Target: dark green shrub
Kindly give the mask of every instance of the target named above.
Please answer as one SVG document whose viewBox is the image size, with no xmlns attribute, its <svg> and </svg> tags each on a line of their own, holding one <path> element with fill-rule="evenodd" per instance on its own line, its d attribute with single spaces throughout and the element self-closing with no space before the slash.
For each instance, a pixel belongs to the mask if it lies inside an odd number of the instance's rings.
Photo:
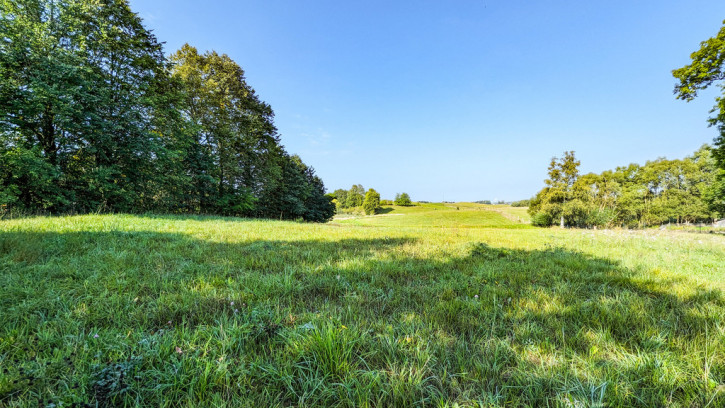
<svg viewBox="0 0 725 408">
<path fill-rule="evenodd" d="M 565 225 L 577 227 L 586 227 L 590 209 L 588 205 L 579 199 L 575 199 L 564 203 L 562 210 L 562 214 L 564 217 Z"/>
<path fill-rule="evenodd" d="M 616 217 L 616 214 L 614 210 L 609 208 L 602 209 L 596 209 L 589 213 L 587 217 L 587 225 L 593 227 L 606 227 L 612 224 Z"/>
<path fill-rule="evenodd" d="M 58 187 L 58 182 L 60 175 L 56 167 L 47 162 L 36 148 L 31 150 L 20 147 L 16 147 L 5 150 L 0 148 L 0 200 L 0 204 L 6 211 L 17 210 L 40 211 L 57 210 L 67 203 L 65 192 Z"/>
<path fill-rule="evenodd" d="M 531 224 L 535 226 L 544 227 L 548 227 L 552 225 L 552 220 L 553 222 L 551 215 L 545 212 L 539 212 L 534 215 L 531 220 Z"/>
<path fill-rule="evenodd" d="M 531 201 L 530 199 L 525 199 L 527 200 L 521 200 L 512 202 L 511 205 L 513 207 L 527 207 L 529 206 Z"/>
</svg>

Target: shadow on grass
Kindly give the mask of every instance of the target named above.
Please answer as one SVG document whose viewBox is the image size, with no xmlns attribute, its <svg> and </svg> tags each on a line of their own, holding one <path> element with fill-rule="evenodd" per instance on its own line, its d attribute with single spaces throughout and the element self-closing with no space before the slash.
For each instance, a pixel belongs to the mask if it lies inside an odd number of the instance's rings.
<svg viewBox="0 0 725 408">
<path fill-rule="evenodd" d="M 396 238 L 285 241 L 264 239 L 230 244 L 206 241 L 180 234 L 114 231 L 110 232 L 7 232 L 0 234 L 0 362 L 16 360 L 24 372 L 45 370 L 41 364 L 82 350 L 77 364 L 35 383 L 22 382 L 23 372 L 12 370 L 0 378 L 0 404 L 28 401 L 52 388 L 57 396 L 75 395 L 81 400 L 109 405 L 139 401 L 152 406 L 175 398 L 189 404 L 237 404 L 336 406 L 430 406 L 451 402 L 525 406 L 595 406 L 600 403 L 616 406 L 705 406 L 724 402 L 716 387 L 725 384 L 725 336 L 721 328 L 725 302 L 720 290 L 693 286 L 685 279 L 656 276 L 645 270 L 630 270 L 613 261 L 556 248 L 532 251 L 493 248 L 483 244 L 469 244 L 458 251 L 424 258 L 414 249 L 421 244 L 416 239 Z M 135 367 L 136 380 L 101 393 L 97 387 L 100 369 L 128 363 L 140 355 L 145 359 Z M 90 385 L 74 393 L 61 391 L 67 383 L 81 378 Z M 105 342 L 94 341 L 93 333 L 101 333 Z M 124 382 L 115 377 L 102 383 Z"/>
</svg>

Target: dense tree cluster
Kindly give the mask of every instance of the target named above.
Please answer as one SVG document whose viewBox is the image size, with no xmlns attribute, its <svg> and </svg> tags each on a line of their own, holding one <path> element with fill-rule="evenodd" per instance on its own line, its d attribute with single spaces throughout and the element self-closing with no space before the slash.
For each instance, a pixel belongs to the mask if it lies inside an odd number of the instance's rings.
<svg viewBox="0 0 725 408">
<path fill-rule="evenodd" d="M 340 210 L 353 208 L 362 206 L 365 198 L 365 190 L 362 185 L 358 184 L 352 186 L 349 190 L 339 189 L 335 190 L 331 195 L 336 206 Z"/>
<path fill-rule="evenodd" d="M 129 212 L 153 211 L 234 215 L 324 221 L 332 217 L 335 210 L 320 178 L 296 156 L 288 154 L 280 143 L 271 106 L 261 101 L 245 78 L 243 69 L 227 56 L 213 52 L 201 53 L 187 44 L 168 59 L 164 57 L 161 45 L 124 0 L 0 0 L 0 200 L 0 206 L 34 212 L 84 212 L 102 210 Z"/>
<path fill-rule="evenodd" d="M 365 191 L 362 185 L 357 184 L 352 186 L 349 190 L 338 189 L 329 195 L 339 211 L 362 209 L 368 215 L 372 215 L 377 214 L 381 209 L 381 205 L 390 200 L 381 200 L 380 194 L 372 188 Z"/>
<path fill-rule="evenodd" d="M 588 227 L 597 226 L 616 226 L 643 227 L 666 223 L 701 222 L 709 221 L 725 215 L 725 186 L 723 180 L 723 170 L 717 168 L 712 148 L 706 145 L 690 156 L 681 160 L 658 159 L 642 165 L 634 164 L 597 174 L 579 175 L 578 164 L 573 152 L 566 152 L 562 159 L 552 158 L 546 185 L 531 201 L 529 208 L 533 225 L 548 226 L 557 223 L 563 226 Z"/>
<path fill-rule="evenodd" d="M 396 194 L 394 202 L 395 205 L 402 206 L 412 206 L 413 204 L 410 197 L 407 193 L 403 192 L 403 193 Z"/>
<path fill-rule="evenodd" d="M 512 202 L 511 205 L 513 207 L 527 207 L 530 205 L 530 201 L 532 200 L 526 199 L 524 200 L 520 200 Z"/>
</svg>

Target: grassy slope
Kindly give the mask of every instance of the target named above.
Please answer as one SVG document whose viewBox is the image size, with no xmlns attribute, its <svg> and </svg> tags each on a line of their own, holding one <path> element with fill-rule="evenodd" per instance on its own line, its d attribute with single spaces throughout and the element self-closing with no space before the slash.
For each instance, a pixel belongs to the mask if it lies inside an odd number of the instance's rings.
<svg viewBox="0 0 725 408">
<path fill-rule="evenodd" d="M 380 215 L 372 216 L 353 216 L 346 214 L 340 215 L 338 222 L 344 224 L 399 228 L 400 227 L 433 227 L 466 228 L 496 227 L 503 228 L 528 228 L 528 218 L 519 218 L 517 214 L 503 211 L 503 206 L 488 206 L 469 203 L 448 204 L 434 203 L 429 203 L 411 207 L 391 206 L 384 207 Z"/>
<path fill-rule="evenodd" d="M 512 220 L 516 222 L 530 223 L 530 216 L 528 213 L 528 207 L 512 207 L 508 205 L 494 205 L 490 207 L 495 211 L 498 211 L 505 215 Z"/>
<path fill-rule="evenodd" d="M 490 213 L 470 207 L 448 206 L 400 209 L 405 215 L 341 220 L 324 225 L 214 218 L 90 216 L 17 220 L 0 222 L 0 367 L 0 406 L 31 406 L 85 402 L 101 405 L 232 406 L 443 406 L 458 403 L 464 406 L 595 406 L 601 400 L 611 406 L 722 406 L 725 402 L 725 296 L 725 247 L 722 236 L 676 232 L 626 232 L 515 228 Z"/>
</svg>

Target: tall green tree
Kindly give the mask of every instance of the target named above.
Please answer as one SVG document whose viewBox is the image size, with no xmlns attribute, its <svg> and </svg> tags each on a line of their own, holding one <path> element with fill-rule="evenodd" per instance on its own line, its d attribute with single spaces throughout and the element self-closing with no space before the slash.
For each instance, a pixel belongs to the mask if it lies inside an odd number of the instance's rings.
<svg viewBox="0 0 725 408">
<path fill-rule="evenodd" d="M 723 26 L 716 35 L 700 43 L 700 48 L 690 55 L 692 63 L 678 69 L 673 70 L 673 76 L 680 82 L 675 85 L 674 92 L 677 98 L 688 102 L 697 97 L 699 91 L 706 89 L 716 83 L 720 84 L 723 95 L 716 97 L 716 103 L 711 111 L 714 115 L 709 118 L 709 125 L 717 127 L 719 134 L 714 141 L 713 156 L 721 169 L 725 169 L 725 88 L 722 83 L 725 78 L 725 20 Z"/>
<path fill-rule="evenodd" d="M 379 211 L 380 207 L 380 194 L 375 190 L 371 188 L 366 193 L 364 198 L 363 207 L 364 211 L 366 215 L 374 215 Z"/>
<path fill-rule="evenodd" d="M 312 167 L 305 165 L 300 159 L 300 168 L 304 174 L 306 183 L 308 187 L 308 194 L 304 202 L 305 207 L 305 211 L 302 217 L 305 221 L 321 222 L 325 222 L 332 218 L 336 211 L 335 205 L 332 201 L 332 197 L 326 194 L 324 185 L 321 179 L 316 175 L 315 171 Z"/>
<path fill-rule="evenodd" d="M 153 206 L 155 181 L 164 174 L 158 169 L 159 158 L 165 156 L 164 132 L 153 118 L 163 111 L 158 91 L 165 81 L 165 62 L 160 44 L 123 0 L 82 1 L 78 0 L 3 0 L 0 5 L 0 78 L 0 144 L 5 149 L 35 150 L 59 175 L 55 182 L 64 197 L 51 207 L 56 210 L 71 209 L 82 211 L 105 207 L 126 211 Z"/>
<path fill-rule="evenodd" d="M 281 217 L 325 221 L 335 213 L 320 178 L 297 156 L 290 156 L 281 145 L 271 106 L 260 100 L 245 78 L 243 69 L 226 55 L 213 52 L 201 53 L 186 44 L 167 61 L 157 40 L 124 0 L 0 0 L 0 204 L 5 212 L 9 208 L 49 212 L 106 210 L 129 212 L 151 211 L 206 213 L 241 216 Z"/>
<path fill-rule="evenodd" d="M 325 188 L 323 182 L 315 173 L 314 169 L 303 163 L 299 156 L 283 153 L 279 158 L 282 171 L 278 180 L 269 190 L 266 195 L 259 200 L 257 208 L 257 215 L 268 218 L 289 219 L 302 219 L 306 221 L 321 222 L 327 221 L 335 215 L 335 206 L 332 202 L 332 198 L 325 194 Z"/>
<path fill-rule="evenodd" d="M 195 181 L 196 191 L 193 192 L 201 212 L 228 212 L 235 215 L 250 214 L 254 207 L 254 202 L 262 196 L 266 184 L 276 182 L 275 177 L 280 177 L 279 169 L 274 168 L 279 163 L 270 156 L 280 155 L 279 138 L 273 122 L 274 115 L 270 106 L 259 99 L 252 87 L 248 85 L 242 68 L 227 55 L 214 52 L 200 53 L 187 43 L 170 58 L 173 63 L 173 75 L 181 81 L 187 101 L 184 112 L 190 123 L 193 141 L 191 150 L 186 153 L 190 159 L 187 170 Z"/>
<path fill-rule="evenodd" d="M 549 217 L 547 222 L 551 222 L 552 219 L 559 218 L 561 228 L 566 225 L 565 219 L 567 216 L 572 219 L 570 224 L 573 223 L 573 218 L 577 217 L 580 212 L 581 203 L 577 200 L 573 201 L 573 187 L 579 176 L 578 168 L 581 162 L 576 159 L 574 151 L 566 151 L 561 159 L 556 157 L 552 158 L 548 170 L 548 174 L 549 178 L 545 180 L 546 188 L 537 194 L 528 210 L 535 218 L 537 213 L 542 212 L 548 214 Z"/>
<path fill-rule="evenodd" d="M 336 189 L 332 194 L 336 202 L 336 206 L 339 208 L 348 208 L 347 201 L 348 191 L 343 189 Z"/>
<path fill-rule="evenodd" d="M 362 185 L 358 184 L 352 186 L 348 192 L 346 202 L 347 208 L 357 207 L 362 206 L 365 198 L 366 193 Z"/>
</svg>

